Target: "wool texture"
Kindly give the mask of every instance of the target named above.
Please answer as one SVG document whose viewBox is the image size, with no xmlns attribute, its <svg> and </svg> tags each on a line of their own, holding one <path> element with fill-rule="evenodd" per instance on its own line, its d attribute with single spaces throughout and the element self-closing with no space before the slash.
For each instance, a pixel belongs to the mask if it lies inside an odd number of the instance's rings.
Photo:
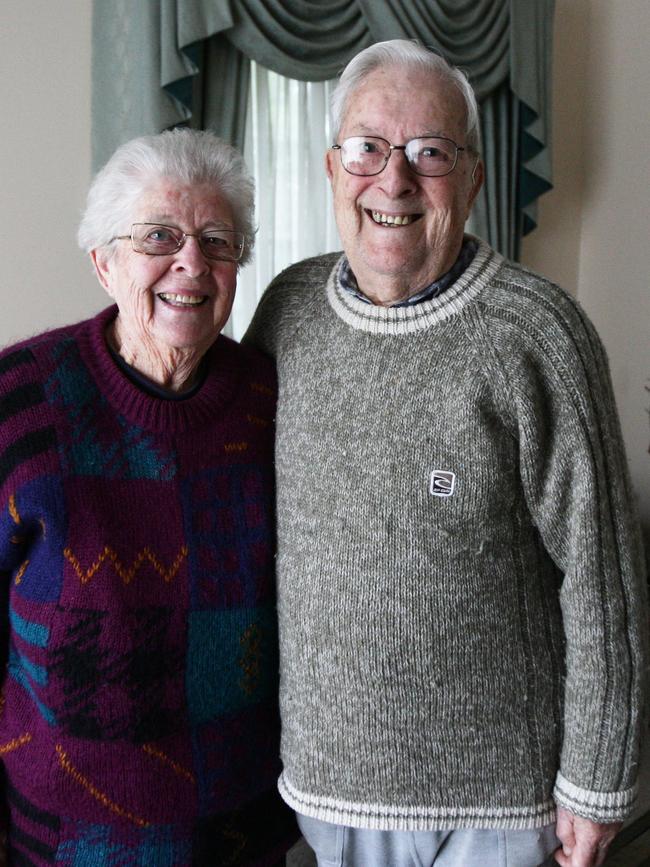
<svg viewBox="0 0 650 867">
<path fill-rule="evenodd" d="M 605 355 L 595 331 L 574 300 L 556 286 L 507 262 L 482 242 L 472 263 L 442 295 L 409 308 L 367 306 L 338 285 L 338 255 L 321 256 L 295 265 L 276 278 L 262 300 L 246 339 L 276 359 L 279 384 L 276 455 L 278 498 L 278 601 L 280 630 L 283 797 L 297 811 L 329 822 L 374 829 L 534 828 L 554 821 L 556 803 L 600 823 L 623 819 L 633 810 L 646 678 L 646 604 L 640 539 Z"/>
<path fill-rule="evenodd" d="M 258 353 L 220 336 L 207 354 L 208 373 L 199 392 L 180 402 L 146 395 L 112 361 L 103 336 L 117 309 L 111 307 L 93 319 L 34 338 L 0 354 L 0 568 L 5 594 L 3 652 L 9 652 L 0 719 L 0 755 L 5 767 L 10 864 L 71 865 L 267 865 L 276 864 L 292 840 L 292 816 L 277 794 L 276 779 L 280 770 L 274 565 L 273 446 L 276 385 L 272 365 Z"/>
</svg>

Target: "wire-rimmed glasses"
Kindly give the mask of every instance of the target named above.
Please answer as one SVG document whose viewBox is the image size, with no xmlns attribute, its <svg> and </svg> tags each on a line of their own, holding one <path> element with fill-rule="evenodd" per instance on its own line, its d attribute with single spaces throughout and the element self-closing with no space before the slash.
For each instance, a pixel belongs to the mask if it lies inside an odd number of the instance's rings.
<svg viewBox="0 0 650 867">
<path fill-rule="evenodd" d="M 346 138 L 341 144 L 332 144 L 332 149 L 339 150 L 343 167 L 348 173 L 359 176 L 373 176 L 383 171 L 393 151 L 402 150 L 412 171 L 419 175 L 429 177 L 442 177 L 452 172 L 457 164 L 458 154 L 466 149 L 447 137 L 427 136 L 411 139 L 404 145 L 393 145 L 384 138 L 373 136 L 354 136 Z"/>
<path fill-rule="evenodd" d="M 113 240 L 130 240 L 134 251 L 148 255 L 171 255 L 181 249 L 187 237 L 195 237 L 204 256 L 209 259 L 228 261 L 239 261 L 243 255 L 245 239 L 243 233 L 235 230 L 211 228 L 198 233 L 187 233 L 176 227 L 153 223 L 133 223 L 130 235 L 116 236 Z"/>
</svg>

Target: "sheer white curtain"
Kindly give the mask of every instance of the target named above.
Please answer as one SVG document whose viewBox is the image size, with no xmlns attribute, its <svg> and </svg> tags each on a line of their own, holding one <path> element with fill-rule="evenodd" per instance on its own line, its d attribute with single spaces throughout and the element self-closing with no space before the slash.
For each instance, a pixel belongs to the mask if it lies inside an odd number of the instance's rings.
<svg viewBox="0 0 650 867">
<path fill-rule="evenodd" d="M 251 80 L 244 151 L 246 162 L 256 181 L 256 215 L 258 227 L 253 261 L 240 272 L 233 311 L 226 331 L 238 340 L 245 332 L 259 299 L 272 278 L 288 265 L 303 258 L 341 249 L 333 216 L 330 190 L 324 167 L 324 154 L 331 142 L 328 105 L 334 82 L 303 82 L 282 77 L 252 62 Z"/>
</svg>

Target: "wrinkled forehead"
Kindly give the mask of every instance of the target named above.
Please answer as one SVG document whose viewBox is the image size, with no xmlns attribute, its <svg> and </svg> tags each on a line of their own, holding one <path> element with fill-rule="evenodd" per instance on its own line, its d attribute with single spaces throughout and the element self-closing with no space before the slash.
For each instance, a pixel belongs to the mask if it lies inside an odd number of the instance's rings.
<svg viewBox="0 0 650 867">
<path fill-rule="evenodd" d="M 464 132 L 467 124 L 467 109 L 463 95 L 454 80 L 441 73 L 397 64 L 379 66 L 369 72 L 350 93 L 346 102 L 341 122 L 341 129 L 350 132 L 355 128 L 360 132 L 368 132 L 393 123 L 411 128 L 414 135 L 447 131 Z"/>
<path fill-rule="evenodd" d="M 147 184 L 136 202 L 134 219 L 149 222 L 163 222 L 168 221 L 174 224 L 180 220 L 204 221 L 222 219 L 228 221 L 233 218 L 229 202 L 213 183 L 201 181 L 189 184 L 180 182 L 169 177 L 154 177 Z"/>
</svg>

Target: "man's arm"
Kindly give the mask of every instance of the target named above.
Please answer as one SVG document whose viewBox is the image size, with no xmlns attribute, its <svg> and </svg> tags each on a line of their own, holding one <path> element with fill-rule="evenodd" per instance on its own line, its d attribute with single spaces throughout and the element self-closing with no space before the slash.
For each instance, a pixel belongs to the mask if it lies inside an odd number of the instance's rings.
<svg viewBox="0 0 650 867">
<path fill-rule="evenodd" d="M 637 787 L 638 756 L 645 711 L 647 679 L 647 615 L 643 551 L 605 352 L 595 330 L 573 300 L 553 286 L 533 276 L 512 274 L 517 294 L 508 283 L 497 285 L 486 303 L 486 332 L 492 339 L 498 365 L 492 370 L 497 395 L 503 395 L 505 411 L 511 415 L 519 448 L 519 472 L 530 515 L 546 551 L 561 573 L 558 594 L 565 636 L 565 668 L 562 748 L 553 796 L 561 812 L 560 831 L 573 854 L 591 845 L 588 840 L 595 836 L 604 842 L 633 810 Z M 585 820 L 567 822 L 567 813 Z"/>
</svg>

